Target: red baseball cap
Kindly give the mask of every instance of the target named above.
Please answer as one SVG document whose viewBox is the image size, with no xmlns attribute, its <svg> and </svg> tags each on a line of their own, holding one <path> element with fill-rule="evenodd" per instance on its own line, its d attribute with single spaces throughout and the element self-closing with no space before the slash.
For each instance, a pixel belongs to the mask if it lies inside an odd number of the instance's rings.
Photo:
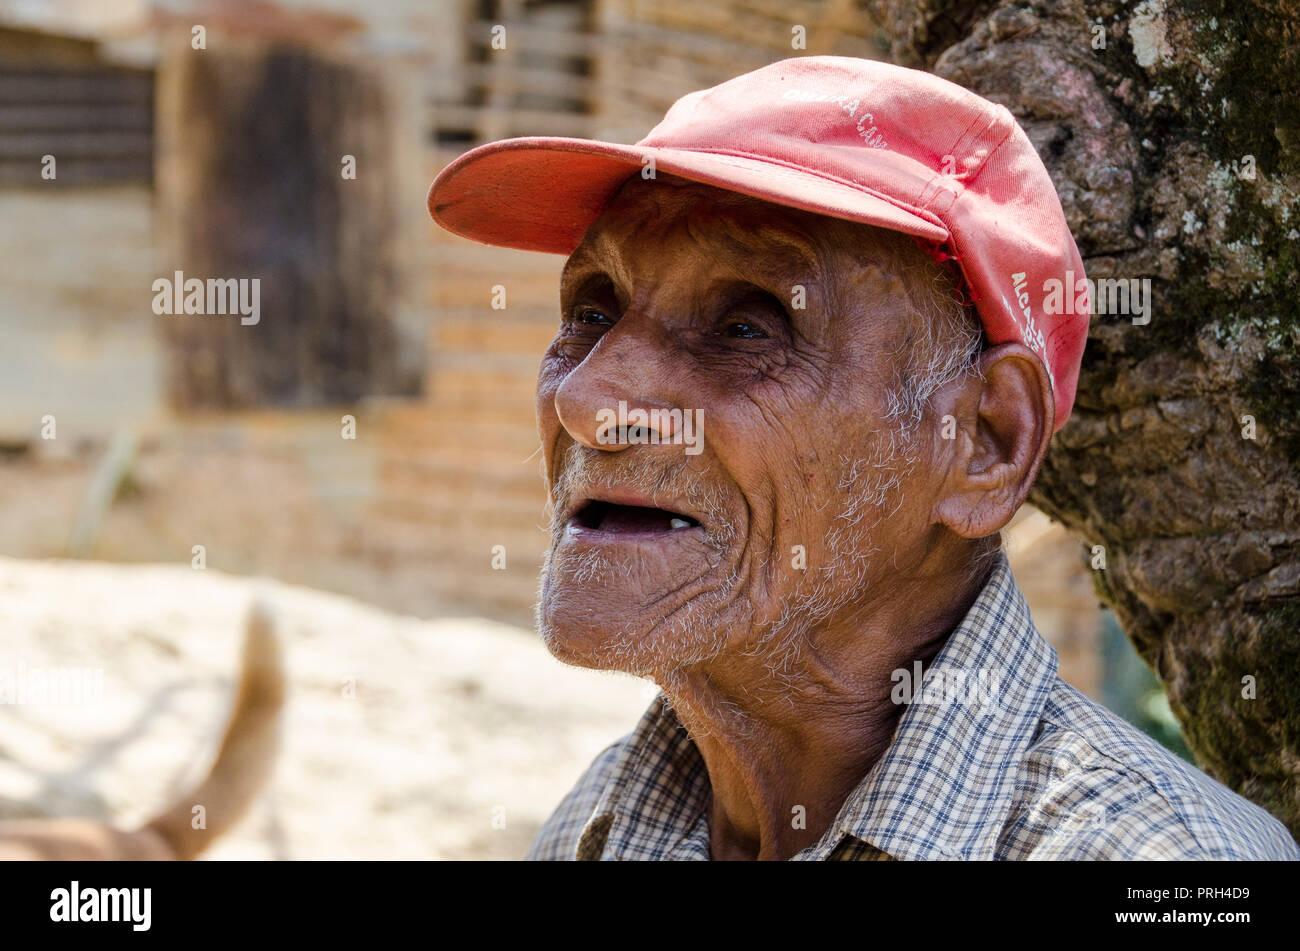
<svg viewBox="0 0 1300 951">
<path fill-rule="evenodd" d="M 655 170 L 795 208 L 902 232 L 944 247 L 956 258 L 990 344 L 1021 341 L 1040 357 L 1053 383 L 1058 430 L 1071 412 L 1089 320 L 1084 267 L 1050 177 L 1032 143 L 1006 108 L 931 74 L 871 60 L 812 55 L 781 61 L 679 99 L 650 133 L 634 145 L 564 137 L 520 137 L 487 144 L 464 153 L 441 171 L 429 190 L 427 205 L 432 218 L 448 231 L 488 244 L 569 255 L 612 194 L 632 175 L 653 164 Z"/>
</svg>

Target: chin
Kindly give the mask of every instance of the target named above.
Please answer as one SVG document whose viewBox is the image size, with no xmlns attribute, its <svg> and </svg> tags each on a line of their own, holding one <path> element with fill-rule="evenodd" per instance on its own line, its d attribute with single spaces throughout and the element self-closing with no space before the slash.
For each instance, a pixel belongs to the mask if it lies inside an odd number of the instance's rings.
<svg viewBox="0 0 1300 951">
<path fill-rule="evenodd" d="M 543 572 L 535 614 L 537 630 L 548 650 L 560 661 L 573 666 L 618 671 L 658 680 L 680 669 L 707 663 L 723 654 L 728 649 L 727 632 L 737 629 L 727 622 L 716 597 L 705 595 L 683 599 L 680 591 L 672 605 L 662 595 L 644 592 L 628 573 L 616 570 L 602 577 L 594 577 L 563 563 L 563 559 L 550 558 Z"/>
</svg>

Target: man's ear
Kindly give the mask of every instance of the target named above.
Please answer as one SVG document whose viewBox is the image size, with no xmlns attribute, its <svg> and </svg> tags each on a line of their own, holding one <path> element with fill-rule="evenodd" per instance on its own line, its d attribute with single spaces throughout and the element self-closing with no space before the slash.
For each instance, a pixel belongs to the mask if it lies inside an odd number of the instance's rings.
<svg viewBox="0 0 1300 951">
<path fill-rule="evenodd" d="M 981 377 L 969 373 L 944 402 L 955 421 L 935 444 L 941 464 L 947 466 L 946 477 L 934 510 L 934 519 L 961 536 L 974 539 L 993 534 L 1009 522 L 1026 497 L 1048 448 L 1055 414 L 1054 397 L 1045 368 L 1036 355 L 1021 343 L 1007 343 L 990 348 L 980 356 Z"/>
</svg>

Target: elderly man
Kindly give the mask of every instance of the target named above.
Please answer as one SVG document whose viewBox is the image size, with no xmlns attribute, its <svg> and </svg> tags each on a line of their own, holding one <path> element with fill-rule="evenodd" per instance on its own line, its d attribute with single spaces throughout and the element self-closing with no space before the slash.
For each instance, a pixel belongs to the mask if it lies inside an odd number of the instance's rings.
<svg viewBox="0 0 1300 951">
<path fill-rule="evenodd" d="M 443 170 L 428 194 L 430 214 L 447 229 L 487 243 L 565 254 L 559 330 L 540 367 L 536 406 L 553 511 L 552 536 L 537 609 L 541 636 L 563 662 L 651 677 L 663 690 L 636 728 L 599 756 L 542 829 L 529 855 L 541 859 L 805 859 L 1297 857 L 1296 843 L 1270 815 L 1175 758 L 1059 679 L 1055 651 L 1038 635 L 1000 548 L 999 532 L 1024 501 L 1054 433 L 1068 417 L 1089 319 L 1083 267 L 1046 169 L 1007 110 L 926 73 L 845 57 L 808 57 L 775 64 L 681 99 L 636 146 L 557 138 L 521 138 L 475 148 Z"/>
</svg>

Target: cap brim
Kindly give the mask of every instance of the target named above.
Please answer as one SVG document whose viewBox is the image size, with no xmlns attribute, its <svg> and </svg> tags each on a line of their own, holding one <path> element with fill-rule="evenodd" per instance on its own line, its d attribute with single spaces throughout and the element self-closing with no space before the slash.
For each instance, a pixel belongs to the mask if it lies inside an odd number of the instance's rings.
<svg viewBox="0 0 1300 951">
<path fill-rule="evenodd" d="M 521 137 L 492 143 L 467 151 L 444 168 L 430 187 L 426 204 L 432 217 L 442 228 L 483 243 L 517 249 L 570 254 L 613 193 L 629 176 L 641 170 L 647 157 L 653 157 L 655 170 L 791 207 L 842 219 L 865 223 L 935 241 L 946 241 L 949 233 L 937 217 L 924 216 L 866 189 L 804 170 L 756 158 L 681 149 L 645 147 L 563 137 Z"/>
</svg>

